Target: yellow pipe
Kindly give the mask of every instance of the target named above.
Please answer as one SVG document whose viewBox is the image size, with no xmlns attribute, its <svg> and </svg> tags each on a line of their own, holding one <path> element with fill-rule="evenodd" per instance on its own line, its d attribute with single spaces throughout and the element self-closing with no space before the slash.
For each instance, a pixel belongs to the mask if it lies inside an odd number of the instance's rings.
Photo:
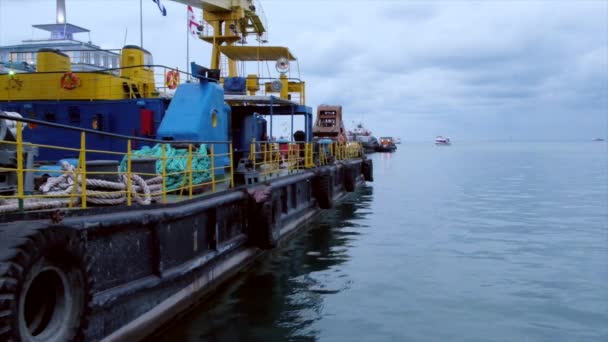
<svg viewBox="0 0 608 342">
<path fill-rule="evenodd" d="M 22 122 L 16 121 L 16 126 L 17 154 L 17 181 L 18 199 L 18 203 L 19 211 L 23 211 L 24 207 L 24 186 L 23 163 L 23 157 Z"/>
<path fill-rule="evenodd" d="M 210 147 L 211 163 L 211 188 L 212 192 L 215 192 L 215 172 L 214 153 L 214 147 L 212 143 Z"/>
<path fill-rule="evenodd" d="M 80 144 L 82 165 L 80 165 L 81 173 L 81 183 L 82 181 L 81 188 L 81 206 L 83 209 L 87 207 L 87 202 L 86 179 L 86 136 L 85 132 L 81 132 L 81 144 Z M 78 183 L 76 182 L 73 189 L 76 189 Z"/>
<path fill-rule="evenodd" d="M 127 206 L 131 206 L 131 195 L 132 197 L 131 190 L 132 192 L 131 185 L 132 187 L 131 180 L 131 150 L 132 146 L 130 138 L 128 141 L 127 139 Z"/>
</svg>

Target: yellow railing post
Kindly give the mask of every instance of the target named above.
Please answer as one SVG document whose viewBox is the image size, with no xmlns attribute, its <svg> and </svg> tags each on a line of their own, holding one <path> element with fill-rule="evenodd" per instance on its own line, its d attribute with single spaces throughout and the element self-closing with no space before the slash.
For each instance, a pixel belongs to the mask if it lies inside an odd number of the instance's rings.
<svg viewBox="0 0 608 342">
<path fill-rule="evenodd" d="M 255 166 L 255 155 L 256 153 L 255 148 L 256 150 L 255 138 L 250 144 L 250 149 L 249 158 L 254 164 Z"/>
<path fill-rule="evenodd" d="M 306 153 L 305 157 L 306 159 L 305 163 L 305 167 L 308 168 L 314 167 L 314 144 L 312 143 L 307 143 L 306 146 Z"/>
<path fill-rule="evenodd" d="M 269 149 L 269 145 L 270 144 L 266 143 L 265 144 L 261 146 L 263 146 L 263 162 L 264 164 L 268 163 Z"/>
<path fill-rule="evenodd" d="M 211 183 L 211 188 L 212 192 L 215 192 L 215 173 L 214 150 L 214 146 L 215 145 L 211 144 L 210 149 L 210 157 L 211 165 L 210 169 Z"/>
<path fill-rule="evenodd" d="M 127 206 L 131 206 L 132 195 L 131 192 L 132 183 L 131 176 L 131 152 L 132 144 L 130 139 L 128 140 L 127 141 L 127 175 L 126 173 L 127 179 Z"/>
<path fill-rule="evenodd" d="M 188 171 L 189 179 L 188 183 L 189 191 L 189 197 L 191 200 L 193 193 L 193 169 L 192 165 L 193 163 L 192 148 L 192 144 L 188 144 Z"/>
<path fill-rule="evenodd" d="M 162 168 L 161 166 L 162 185 L 161 189 L 162 195 L 162 203 L 166 205 L 166 149 L 165 144 L 161 144 L 161 158 Z"/>
<path fill-rule="evenodd" d="M 87 208 L 87 203 L 86 170 L 86 132 L 81 132 L 80 156 L 81 162 L 80 166 L 81 174 L 81 208 Z M 78 185 L 77 180 L 74 183 L 74 190 Z"/>
<path fill-rule="evenodd" d="M 22 122 L 18 121 L 16 123 L 16 140 L 17 166 L 17 185 L 18 203 L 19 211 L 24 211 L 24 193 L 23 154 L 22 124 Z"/>
<path fill-rule="evenodd" d="M 230 161 L 229 159 L 230 169 L 230 185 L 233 189 L 234 185 L 234 177 L 233 158 L 233 146 L 231 142 L 229 145 L 230 152 L 229 150 L 229 155 Z"/>
</svg>

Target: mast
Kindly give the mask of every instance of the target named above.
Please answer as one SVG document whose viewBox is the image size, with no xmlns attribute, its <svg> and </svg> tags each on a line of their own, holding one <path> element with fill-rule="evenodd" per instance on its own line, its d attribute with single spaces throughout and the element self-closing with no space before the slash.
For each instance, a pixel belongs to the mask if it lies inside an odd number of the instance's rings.
<svg viewBox="0 0 608 342">
<path fill-rule="evenodd" d="M 56 23 L 59 24 L 64 24 L 67 22 L 66 13 L 66 9 L 65 0 L 57 0 L 56 5 Z"/>
</svg>

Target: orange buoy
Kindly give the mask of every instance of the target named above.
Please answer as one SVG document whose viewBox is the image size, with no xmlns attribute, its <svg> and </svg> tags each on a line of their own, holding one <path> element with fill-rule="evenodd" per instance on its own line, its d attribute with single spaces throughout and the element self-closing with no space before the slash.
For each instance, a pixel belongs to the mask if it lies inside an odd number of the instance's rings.
<svg viewBox="0 0 608 342">
<path fill-rule="evenodd" d="M 178 71 L 170 70 L 166 75 L 166 84 L 169 89 L 175 89 L 179 83 L 179 77 L 180 79 L 179 73 Z"/>
<path fill-rule="evenodd" d="M 67 72 L 62 76 L 61 81 L 61 87 L 68 90 L 72 90 L 79 86 L 80 84 L 80 80 L 77 76 L 77 75 L 71 72 Z"/>
</svg>

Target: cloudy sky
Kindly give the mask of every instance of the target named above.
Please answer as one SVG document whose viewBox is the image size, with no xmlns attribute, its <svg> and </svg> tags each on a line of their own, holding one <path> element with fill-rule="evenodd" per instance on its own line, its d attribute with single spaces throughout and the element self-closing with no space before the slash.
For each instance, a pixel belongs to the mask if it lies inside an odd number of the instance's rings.
<svg viewBox="0 0 608 342">
<path fill-rule="evenodd" d="M 411 140 L 427 140 L 441 134 L 458 140 L 513 139 L 587 140 L 608 134 L 608 0 L 582 1 L 382 1 L 360 0 L 266 0 L 261 2 L 268 18 L 270 45 L 287 45 L 298 58 L 302 77 L 307 83 L 307 101 L 314 109 L 320 103 L 343 104 L 348 123 L 361 120 L 377 134 L 399 136 Z M 91 41 L 105 48 L 120 48 L 126 39 L 126 44 L 139 44 L 139 0 L 66 0 L 68 22 L 91 29 Z M 154 54 L 156 63 L 185 69 L 186 61 L 185 9 L 183 5 L 163 0 L 169 14 L 163 18 L 152 0 L 144 0 L 144 47 Z M 55 0 L 0 0 L 0 45 L 14 44 L 24 39 L 43 38 L 46 34 L 32 29 L 30 25 L 54 22 Z M 211 48 L 205 43 L 191 41 L 191 59 L 206 66 L 209 62 Z"/>
</svg>

